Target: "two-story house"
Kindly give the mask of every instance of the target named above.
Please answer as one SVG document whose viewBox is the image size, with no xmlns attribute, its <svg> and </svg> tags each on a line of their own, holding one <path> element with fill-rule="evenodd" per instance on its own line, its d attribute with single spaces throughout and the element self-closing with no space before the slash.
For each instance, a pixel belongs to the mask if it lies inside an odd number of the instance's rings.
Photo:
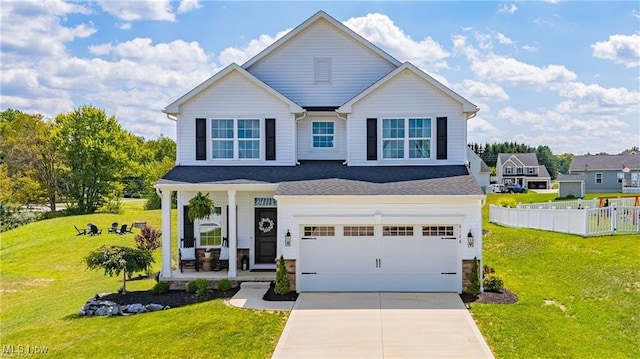
<svg viewBox="0 0 640 359">
<path fill-rule="evenodd" d="M 177 125 L 177 165 L 155 185 L 162 198 L 162 222 L 163 236 L 161 280 L 170 281 L 181 275 L 170 267 L 179 250 L 170 236 L 176 225 L 178 238 L 195 237 L 198 248 L 217 248 L 228 243 L 229 259 L 228 278 L 241 278 L 245 273 L 240 265 L 241 258 L 248 257 L 249 269 L 274 269 L 276 256 L 284 255 L 298 291 L 462 291 L 474 258 L 482 259 L 482 228 L 481 209 L 486 198 L 467 168 L 467 121 L 474 117 L 479 108 L 410 63 L 402 63 L 321 11 L 242 65 L 231 64 L 166 107 L 164 111 Z M 206 220 L 188 221 L 188 200 L 198 192 L 208 193 L 215 203 L 216 214 Z M 177 192 L 178 222 L 171 224 L 171 195 Z"/>
<path fill-rule="evenodd" d="M 511 183 L 516 183 L 524 187 L 531 189 L 551 189 L 551 178 L 545 166 L 539 164 L 535 153 L 499 153 L 496 165 L 497 182 L 505 185 Z"/>
</svg>

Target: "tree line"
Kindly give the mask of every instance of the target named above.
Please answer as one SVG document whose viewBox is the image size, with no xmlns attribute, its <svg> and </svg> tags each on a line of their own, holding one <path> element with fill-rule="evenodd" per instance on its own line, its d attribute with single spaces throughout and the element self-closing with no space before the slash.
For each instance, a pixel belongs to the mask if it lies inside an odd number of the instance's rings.
<svg viewBox="0 0 640 359">
<path fill-rule="evenodd" d="M 140 196 L 154 199 L 155 193 L 152 185 L 175 164 L 176 146 L 172 139 L 162 136 L 156 139 L 147 140 L 123 129 L 113 116 L 108 116 L 103 109 L 85 105 L 66 113 L 58 114 L 54 119 L 45 119 L 41 114 L 30 114 L 14 109 L 8 109 L 0 113 L 0 205 L 2 212 L 28 204 L 46 204 L 55 212 L 57 203 L 66 203 L 69 213 L 92 213 L 102 208 L 109 212 L 118 212 L 121 205 L 120 199 L 124 196 Z"/>
</svg>

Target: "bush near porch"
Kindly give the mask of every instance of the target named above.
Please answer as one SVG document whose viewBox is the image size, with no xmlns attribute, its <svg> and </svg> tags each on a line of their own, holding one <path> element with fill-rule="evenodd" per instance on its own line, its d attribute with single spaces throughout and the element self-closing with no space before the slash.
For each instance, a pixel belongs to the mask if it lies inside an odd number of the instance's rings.
<svg viewBox="0 0 640 359">
<path fill-rule="evenodd" d="M 589 238 L 536 230 L 506 228 L 488 223 L 488 205 L 483 208 L 484 228 L 490 232 L 484 236 L 484 263 L 494 267 L 497 274 L 504 278 L 505 286 L 519 296 L 519 303 L 511 305 L 490 305 L 475 303 L 471 304 L 471 311 L 483 334 L 497 358 L 621 358 L 640 357 L 640 271 L 640 238 L 636 235 L 620 235 Z M 488 203 L 494 203 L 507 196 L 524 203 L 554 200 L 556 194 L 542 194 L 531 193 L 511 195 L 497 194 L 488 196 Z M 598 194 L 591 194 L 587 198 L 595 198 Z"/>
<path fill-rule="evenodd" d="M 142 211 L 143 201 L 126 201 L 123 215 L 103 214 L 63 217 L 37 222 L 3 233 L 0 248 L 1 273 L 0 282 L 0 311 L 2 315 L 0 326 L 0 341 L 3 346 L 15 345 L 47 347 L 46 358 L 167 358 L 232 358 L 241 353 L 244 357 L 261 358 L 270 357 L 286 322 L 288 313 L 271 313 L 227 307 L 220 299 L 164 311 L 128 317 L 109 318 L 99 317 L 79 317 L 75 315 L 83 304 L 97 293 L 114 292 L 121 286 L 121 278 L 104 276 L 102 271 L 87 270 L 83 259 L 88 253 L 104 244 L 134 246 L 134 234 L 118 235 L 106 233 L 106 229 L 112 222 L 129 223 L 143 221 L 156 228 L 160 228 L 160 211 Z M 73 225 L 84 227 L 90 221 L 104 230 L 100 236 L 77 236 Z M 153 279 L 127 282 L 128 291 L 152 289 L 155 284 Z M 161 250 L 155 250 L 156 261 L 154 271 L 159 271 Z"/>
</svg>

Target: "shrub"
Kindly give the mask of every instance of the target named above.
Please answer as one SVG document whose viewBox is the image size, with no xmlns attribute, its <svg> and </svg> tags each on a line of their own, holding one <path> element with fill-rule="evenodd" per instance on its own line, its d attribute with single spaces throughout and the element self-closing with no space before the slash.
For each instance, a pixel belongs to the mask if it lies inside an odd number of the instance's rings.
<svg viewBox="0 0 640 359">
<path fill-rule="evenodd" d="M 291 291 L 291 286 L 289 278 L 287 272 L 284 259 L 281 254 L 278 264 L 278 269 L 276 275 L 276 281 L 274 291 L 277 294 L 285 294 Z"/>
<path fill-rule="evenodd" d="M 208 284 L 206 280 L 204 279 L 198 279 L 196 280 L 188 283 L 186 290 L 190 293 L 194 293 L 199 296 L 203 296 L 207 293 L 208 289 Z"/>
<path fill-rule="evenodd" d="M 152 252 L 156 249 L 161 247 L 162 243 L 160 239 L 162 232 L 159 230 L 149 226 L 145 225 L 141 230 L 140 234 L 136 234 L 134 238 L 135 244 L 138 249 L 147 251 Z"/>
<path fill-rule="evenodd" d="M 161 198 L 154 192 L 147 197 L 146 196 L 146 201 L 144 206 L 145 210 L 152 210 L 161 209 Z"/>
<path fill-rule="evenodd" d="M 484 278 L 483 283 L 484 289 L 488 291 L 495 292 L 499 292 L 502 290 L 503 286 L 504 283 L 502 278 L 501 277 L 494 274 L 489 274 Z"/>
<path fill-rule="evenodd" d="M 232 285 L 231 281 L 228 279 L 221 279 L 217 284 L 217 286 L 218 290 L 225 291 L 231 289 Z"/>
<path fill-rule="evenodd" d="M 160 282 L 156 283 L 152 290 L 154 294 L 163 294 L 168 292 L 170 288 L 170 287 L 169 283 L 165 282 Z"/>
<path fill-rule="evenodd" d="M 473 262 L 471 273 L 470 283 L 467 287 L 467 292 L 474 295 L 479 293 L 480 291 L 480 285 L 479 268 L 479 263 L 478 259 L 474 257 Z"/>
<path fill-rule="evenodd" d="M 514 198 L 500 198 L 496 203 L 498 206 L 510 208 L 516 208 L 518 203 Z"/>
</svg>

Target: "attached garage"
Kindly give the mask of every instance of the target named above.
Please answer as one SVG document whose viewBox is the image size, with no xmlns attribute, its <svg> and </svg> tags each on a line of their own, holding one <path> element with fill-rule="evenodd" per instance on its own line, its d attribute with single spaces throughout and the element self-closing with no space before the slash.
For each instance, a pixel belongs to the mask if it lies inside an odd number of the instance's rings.
<svg viewBox="0 0 640 359">
<path fill-rule="evenodd" d="M 459 256 L 459 225 L 421 225 L 302 225 L 300 231 L 304 234 L 301 238 L 299 259 L 300 273 L 297 283 L 298 291 L 404 291 L 427 292 L 458 292 L 461 285 L 461 262 Z"/>
</svg>

